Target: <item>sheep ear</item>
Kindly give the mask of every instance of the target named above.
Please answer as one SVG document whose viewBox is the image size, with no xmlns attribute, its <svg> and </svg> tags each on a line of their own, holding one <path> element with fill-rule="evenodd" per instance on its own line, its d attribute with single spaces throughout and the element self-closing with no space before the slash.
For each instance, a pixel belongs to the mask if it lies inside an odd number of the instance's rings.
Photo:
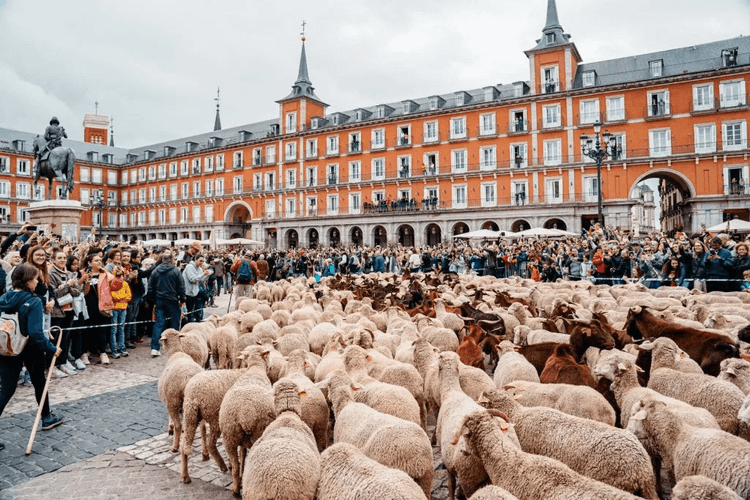
<svg viewBox="0 0 750 500">
<path fill-rule="evenodd" d="M 648 340 L 643 342 L 639 345 L 636 347 L 640 350 L 648 351 L 652 351 L 653 350 L 655 346 L 653 342 Z"/>
<path fill-rule="evenodd" d="M 484 392 L 482 392 L 476 402 L 480 405 L 485 407 L 485 409 L 490 402 L 488 398 L 486 397 Z"/>
<path fill-rule="evenodd" d="M 645 371 L 640 367 L 636 365 L 635 368 L 636 368 L 636 372 L 641 373 L 645 373 Z"/>
<path fill-rule="evenodd" d="M 617 364 L 616 368 L 616 372 L 618 375 L 627 371 L 627 365 L 624 363 L 621 362 Z"/>
<path fill-rule="evenodd" d="M 734 367 L 729 366 L 725 371 L 724 369 L 724 373 L 733 376 L 737 376 L 736 372 L 734 368 Z"/>
<path fill-rule="evenodd" d="M 520 346 L 514 346 L 514 351 L 518 352 L 521 349 Z"/>
<path fill-rule="evenodd" d="M 503 386 L 503 389 L 507 391 L 507 390 L 516 389 L 516 386 L 510 384 Z"/>
<path fill-rule="evenodd" d="M 647 416 L 647 414 L 645 410 L 640 410 L 630 417 L 630 420 L 641 421 L 645 420 Z M 641 404 L 643 403 L 642 401 Z"/>
<path fill-rule="evenodd" d="M 270 350 L 268 349 L 266 349 L 261 352 L 261 356 L 263 359 L 267 359 L 270 353 Z"/>
<path fill-rule="evenodd" d="M 353 391 L 357 391 L 361 390 L 362 387 L 360 385 L 353 383 L 352 382 L 351 386 L 350 386 Z"/>
</svg>

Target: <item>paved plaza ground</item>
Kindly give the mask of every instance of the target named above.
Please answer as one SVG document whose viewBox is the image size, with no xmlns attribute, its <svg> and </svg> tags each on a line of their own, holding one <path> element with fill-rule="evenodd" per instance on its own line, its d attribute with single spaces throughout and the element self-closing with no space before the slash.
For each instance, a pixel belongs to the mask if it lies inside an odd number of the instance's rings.
<svg viewBox="0 0 750 500">
<path fill-rule="evenodd" d="M 190 459 L 189 467 L 192 483 L 185 486 L 179 478 L 179 455 L 170 451 L 171 437 L 166 434 L 167 418 L 165 409 L 157 394 L 157 380 L 166 362 L 166 356 L 151 358 L 147 341 L 130 351 L 130 357 L 113 360 L 109 366 L 93 364 L 77 375 L 51 382 L 50 401 L 54 412 L 65 417 L 65 422 L 55 429 L 37 432 L 32 454 L 26 457 L 25 452 L 36 410 L 33 388 L 20 386 L 0 419 L 0 439 L 7 447 L 0 452 L 0 500 L 31 499 L 79 500 L 142 499 L 156 500 L 171 499 L 231 498 L 231 475 L 218 470 L 213 460 L 201 461 L 199 435 L 194 445 L 196 451 Z M 433 485 L 433 498 L 447 498 L 445 470 L 436 470 Z M 228 295 L 223 295 L 217 299 L 217 308 L 207 309 L 206 314 L 227 312 Z M 221 445 L 218 450 L 227 457 Z"/>
</svg>

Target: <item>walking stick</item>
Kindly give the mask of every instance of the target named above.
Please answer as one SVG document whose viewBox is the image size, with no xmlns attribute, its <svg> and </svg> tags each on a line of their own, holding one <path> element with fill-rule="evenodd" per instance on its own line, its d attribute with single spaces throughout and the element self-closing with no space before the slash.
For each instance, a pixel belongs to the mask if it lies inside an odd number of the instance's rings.
<svg viewBox="0 0 750 500">
<path fill-rule="evenodd" d="M 227 309 L 227 313 L 231 312 L 230 311 L 231 303 L 234 292 L 234 287 L 232 290 L 232 293 L 230 293 L 230 297 L 228 303 Z"/>
<path fill-rule="evenodd" d="M 25 453 L 27 455 L 31 455 L 34 440 L 38 425 L 41 418 L 41 415 L 45 400 L 47 396 L 49 384 L 57 357 L 57 352 L 53 357 L 48 373 L 42 395 L 39 402 L 39 406 L 36 415 L 31 434 Z M 54 326 L 50 328 L 50 334 L 53 329 L 57 329 L 59 333 L 57 339 L 56 348 L 59 348 L 63 334 L 62 329 L 58 326 Z"/>
</svg>

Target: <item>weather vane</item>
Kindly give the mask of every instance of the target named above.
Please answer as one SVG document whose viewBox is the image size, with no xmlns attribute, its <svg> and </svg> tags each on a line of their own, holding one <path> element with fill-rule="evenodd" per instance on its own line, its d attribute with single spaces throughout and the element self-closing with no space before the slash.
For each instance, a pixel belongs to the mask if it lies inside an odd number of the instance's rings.
<svg viewBox="0 0 750 500">
<path fill-rule="evenodd" d="M 220 87 L 217 87 L 217 96 L 214 100 L 216 101 L 217 110 L 219 109 L 220 103 Z"/>
<path fill-rule="evenodd" d="M 95 101 L 95 114 L 98 115 L 98 101 L 99 100 Z"/>
<path fill-rule="evenodd" d="M 304 41 L 306 40 L 305 31 L 306 24 L 307 24 L 305 20 L 303 20 L 302 25 L 302 32 L 300 33 L 302 41 Z"/>
</svg>

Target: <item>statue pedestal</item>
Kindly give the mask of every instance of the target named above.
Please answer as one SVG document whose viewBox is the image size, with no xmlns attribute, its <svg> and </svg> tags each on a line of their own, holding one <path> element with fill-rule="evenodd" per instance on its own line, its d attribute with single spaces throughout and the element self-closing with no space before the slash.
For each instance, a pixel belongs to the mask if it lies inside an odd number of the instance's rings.
<svg viewBox="0 0 750 500">
<path fill-rule="evenodd" d="M 80 238 L 80 226 L 81 214 L 85 209 L 78 200 L 47 200 L 31 203 L 27 209 L 30 216 L 30 220 L 38 226 L 38 231 L 44 231 L 46 235 L 56 234 L 61 236 L 65 240 L 78 242 Z"/>
</svg>

